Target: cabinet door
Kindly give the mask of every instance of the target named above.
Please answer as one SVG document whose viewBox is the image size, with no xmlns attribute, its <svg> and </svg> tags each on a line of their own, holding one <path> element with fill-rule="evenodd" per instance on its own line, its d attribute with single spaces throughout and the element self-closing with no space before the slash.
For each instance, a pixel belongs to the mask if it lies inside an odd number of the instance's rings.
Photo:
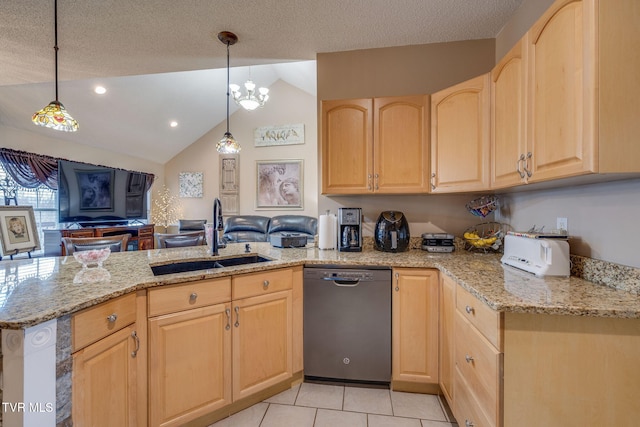
<svg viewBox="0 0 640 427">
<path fill-rule="evenodd" d="M 455 371 L 454 348 L 455 337 L 454 334 L 455 310 L 456 306 L 455 295 L 456 284 L 448 277 L 441 274 L 440 310 L 439 323 L 440 351 L 439 363 L 440 371 L 440 386 L 450 406 L 453 407 L 454 399 L 454 377 Z"/>
<path fill-rule="evenodd" d="M 529 92 L 529 129 L 528 142 L 532 157 L 529 162 L 532 173 L 531 182 L 588 173 L 595 170 L 594 145 L 594 119 L 595 65 L 593 44 L 594 36 L 594 22 L 592 0 L 576 1 L 556 1 L 531 29 L 528 34 Z"/>
<path fill-rule="evenodd" d="M 135 324 L 124 328 L 78 351 L 72 355 L 72 397 L 73 425 L 97 427 L 128 426 L 134 427 L 138 425 L 138 413 L 136 393 L 137 387 L 136 357 L 145 357 L 137 354 L 138 344 L 134 336 Z"/>
<path fill-rule="evenodd" d="M 233 401 L 241 399 L 287 379 L 292 376 L 292 291 L 288 290 L 239 300 L 233 302 L 234 317 L 233 338 Z"/>
<path fill-rule="evenodd" d="M 438 272 L 434 270 L 408 269 L 394 269 L 394 283 L 392 295 L 392 380 L 405 382 L 438 384 Z"/>
<path fill-rule="evenodd" d="M 355 99 L 351 100 L 322 101 L 322 194 L 362 194 L 372 191 L 372 172 L 373 166 L 372 137 L 372 99 Z"/>
<path fill-rule="evenodd" d="M 374 143 L 373 147 L 374 173 L 373 185 L 375 192 L 384 193 L 413 193 L 428 192 L 428 171 L 429 165 L 428 158 L 429 118 L 429 97 L 425 95 L 414 96 L 374 98 Z"/>
<path fill-rule="evenodd" d="M 483 190 L 489 189 L 490 141 L 490 118 L 489 73 L 432 94 L 431 101 L 431 191 L 435 193 Z"/>
<path fill-rule="evenodd" d="M 149 405 L 151 426 L 179 426 L 231 403 L 231 343 L 230 304 L 220 304 L 156 317 L 149 319 Z"/>
<path fill-rule="evenodd" d="M 491 149 L 492 157 L 491 188 L 501 188 L 519 185 L 527 180 L 525 168 L 526 164 L 526 123 L 525 119 L 526 70 L 524 50 L 526 41 L 522 39 L 496 66 L 491 73 Z"/>
</svg>

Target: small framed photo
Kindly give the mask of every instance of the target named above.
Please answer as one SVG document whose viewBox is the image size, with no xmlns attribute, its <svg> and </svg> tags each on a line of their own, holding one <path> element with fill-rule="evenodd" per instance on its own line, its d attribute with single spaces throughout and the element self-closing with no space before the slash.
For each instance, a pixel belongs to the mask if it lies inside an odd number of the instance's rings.
<svg viewBox="0 0 640 427">
<path fill-rule="evenodd" d="M 114 185 L 114 170 L 75 170 L 80 198 L 80 202 L 79 207 L 80 211 L 86 210 L 97 211 L 113 211 L 114 207 L 113 193 Z"/>
<path fill-rule="evenodd" d="M 23 252 L 28 252 L 40 249 L 40 245 L 33 207 L 31 206 L 0 206 L 0 241 L 3 255 L 12 255 Z"/>
<path fill-rule="evenodd" d="M 267 161 L 257 161 L 257 194 L 256 209 L 303 209 L 303 160 L 282 160 L 278 161 L 271 160 Z"/>
</svg>

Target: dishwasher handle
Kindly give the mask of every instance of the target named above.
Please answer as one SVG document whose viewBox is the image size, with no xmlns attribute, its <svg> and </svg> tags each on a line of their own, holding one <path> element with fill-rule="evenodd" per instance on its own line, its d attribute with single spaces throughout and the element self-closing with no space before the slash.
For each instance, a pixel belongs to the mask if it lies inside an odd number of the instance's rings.
<svg viewBox="0 0 640 427">
<path fill-rule="evenodd" d="M 343 287 L 357 287 L 360 281 L 359 279 L 349 279 L 338 277 L 323 277 L 323 280 L 328 281 L 332 281 L 336 286 Z"/>
</svg>

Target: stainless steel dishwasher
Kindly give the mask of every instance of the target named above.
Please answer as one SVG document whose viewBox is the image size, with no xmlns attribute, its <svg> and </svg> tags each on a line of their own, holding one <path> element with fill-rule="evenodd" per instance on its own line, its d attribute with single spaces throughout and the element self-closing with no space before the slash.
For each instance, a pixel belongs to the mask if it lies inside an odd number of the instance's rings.
<svg viewBox="0 0 640 427">
<path fill-rule="evenodd" d="M 390 383 L 391 377 L 391 270 L 387 268 L 365 267 L 352 268 L 330 265 L 304 266 L 304 371 L 306 379 L 369 383 Z"/>
</svg>

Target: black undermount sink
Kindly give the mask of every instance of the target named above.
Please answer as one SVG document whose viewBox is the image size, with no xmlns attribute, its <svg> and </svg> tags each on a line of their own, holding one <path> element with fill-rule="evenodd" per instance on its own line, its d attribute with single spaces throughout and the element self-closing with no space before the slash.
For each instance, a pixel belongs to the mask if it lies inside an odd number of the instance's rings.
<svg viewBox="0 0 640 427">
<path fill-rule="evenodd" d="M 151 268 L 154 275 L 161 275 L 194 271 L 228 267 L 265 262 L 271 261 L 273 260 L 257 255 L 248 255 L 214 260 L 209 260 L 189 261 L 153 266 Z"/>
</svg>

